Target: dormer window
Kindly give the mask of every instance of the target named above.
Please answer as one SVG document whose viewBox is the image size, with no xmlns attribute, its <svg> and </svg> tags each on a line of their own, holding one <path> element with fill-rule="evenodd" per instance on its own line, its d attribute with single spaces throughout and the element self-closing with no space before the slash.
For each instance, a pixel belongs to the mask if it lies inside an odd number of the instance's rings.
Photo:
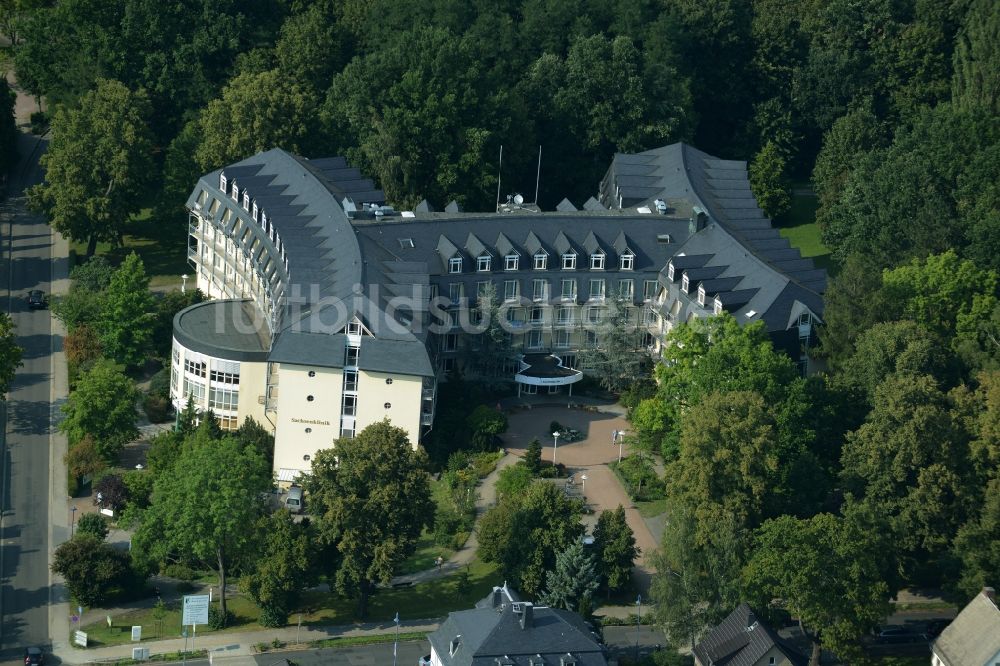
<svg viewBox="0 0 1000 666">
<path fill-rule="evenodd" d="M 462 257 L 452 257 L 449 261 L 449 273 L 454 274 L 462 272 Z"/>
<path fill-rule="evenodd" d="M 505 271 L 514 271 L 518 270 L 519 262 L 519 254 L 510 254 L 505 256 Z"/>
<path fill-rule="evenodd" d="M 254 221 L 258 221 L 259 210 L 258 206 L 255 201 L 252 207 L 252 217 Z"/>
<path fill-rule="evenodd" d="M 490 271 L 491 267 L 491 256 L 487 254 L 482 254 L 477 259 L 477 272 L 486 272 Z"/>
<path fill-rule="evenodd" d="M 220 174 L 220 191 L 224 193 L 227 191 L 227 179 L 223 172 L 223 174 Z"/>
<path fill-rule="evenodd" d="M 244 209 L 249 211 L 250 209 L 250 198 L 248 192 L 244 191 L 243 196 L 243 207 Z"/>
<path fill-rule="evenodd" d="M 602 253 L 598 253 L 590 255 L 590 270 L 603 270 L 605 267 L 605 255 Z"/>
<path fill-rule="evenodd" d="M 544 253 L 539 253 L 534 255 L 533 259 L 534 269 L 537 270 L 545 270 L 547 267 L 547 261 L 548 255 Z"/>
<path fill-rule="evenodd" d="M 239 189 L 238 184 L 234 180 L 232 187 L 231 198 L 235 201 L 239 201 Z"/>
<path fill-rule="evenodd" d="M 699 305 L 703 306 L 705 305 L 706 293 L 704 286 L 699 286 L 697 298 Z"/>
<path fill-rule="evenodd" d="M 575 270 L 577 257 L 575 253 L 562 254 L 561 258 L 562 270 Z"/>
<path fill-rule="evenodd" d="M 667 271 L 668 279 L 672 282 L 675 278 L 675 269 L 672 261 L 668 262 Z"/>
<path fill-rule="evenodd" d="M 689 277 L 685 274 L 682 278 L 682 283 L 681 288 L 684 293 L 689 293 L 689 285 L 690 287 Z"/>
<path fill-rule="evenodd" d="M 626 252 L 620 256 L 620 270 L 625 271 L 630 271 L 634 269 L 634 264 L 635 256 L 630 250 L 626 250 Z"/>
<path fill-rule="evenodd" d="M 717 296 L 714 301 L 714 315 L 718 315 L 722 314 L 723 310 L 723 306 L 721 301 Z"/>
</svg>

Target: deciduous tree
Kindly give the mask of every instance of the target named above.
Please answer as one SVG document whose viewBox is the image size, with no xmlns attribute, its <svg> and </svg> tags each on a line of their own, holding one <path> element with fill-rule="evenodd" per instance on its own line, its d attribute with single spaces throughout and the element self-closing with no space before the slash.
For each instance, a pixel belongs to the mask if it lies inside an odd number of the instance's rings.
<svg viewBox="0 0 1000 666">
<path fill-rule="evenodd" d="M 103 350 L 114 360 L 129 366 L 138 366 L 145 360 L 154 331 L 153 326 L 156 318 L 154 298 L 149 291 L 149 282 L 142 259 L 134 252 L 128 255 L 113 275 L 109 284 L 102 297 L 100 315 L 97 324 Z"/>
<path fill-rule="evenodd" d="M 137 414 L 135 406 L 137 392 L 131 380 L 112 361 L 101 359 L 95 363 L 91 369 L 82 374 L 62 410 L 66 416 L 59 426 L 67 435 L 71 443 L 79 442 L 86 436 L 92 437 L 96 448 L 104 460 L 111 464 L 115 462 L 122 448 L 139 434 L 135 424 Z"/>
<path fill-rule="evenodd" d="M 147 124 L 151 111 L 146 93 L 131 91 L 119 81 L 100 79 L 93 90 L 82 97 L 78 106 L 58 109 L 52 122 L 53 140 L 40 161 L 46 172 L 46 182 L 28 190 L 29 203 L 33 209 L 48 216 L 55 229 L 72 240 L 87 243 L 87 257 L 92 256 L 99 240 L 119 244 L 130 216 L 141 208 L 144 192 L 154 172 L 152 157 L 152 138 Z"/>
<path fill-rule="evenodd" d="M 10 316 L 5 313 L 0 313 L 0 396 L 8 392 L 16 371 L 22 364 L 23 349 L 17 343 L 17 337 L 15 331 L 15 326 Z"/>
<path fill-rule="evenodd" d="M 214 440 L 207 429 L 199 429 L 188 441 L 183 454 L 169 467 L 158 474 L 154 487 L 151 506 L 145 511 L 133 541 L 134 548 L 146 561 L 163 563 L 178 556 L 216 571 L 219 583 L 221 616 L 228 619 L 226 586 L 229 573 L 237 563 L 245 562 L 257 552 L 261 535 L 251 528 L 265 512 L 266 504 L 260 497 L 271 489 L 271 465 L 254 449 L 243 445 L 231 437 Z"/>
<path fill-rule="evenodd" d="M 131 568 L 128 554 L 98 539 L 90 534 L 83 533 L 61 544 L 55 551 L 51 570 L 63 577 L 74 600 L 87 607 L 102 605 L 112 597 L 115 591 L 122 589 L 132 582 L 134 575 Z"/>
<path fill-rule="evenodd" d="M 1000 32 L 1000 8 L 989 0 L 971 0 L 962 26 L 956 40 L 954 56 L 954 72 L 952 84 L 952 99 L 958 105 L 968 107 L 979 107 L 996 113 L 1000 112 L 1000 47 L 997 42 L 997 36 Z"/>
<path fill-rule="evenodd" d="M 320 540 L 336 547 L 341 559 L 333 577 L 338 590 L 357 599 L 359 617 L 367 616 L 368 600 L 375 585 L 388 583 L 398 565 L 413 552 L 423 528 L 431 522 L 434 510 L 431 500 L 424 453 L 413 450 L 406 432 L 385 420 L 368 426 L 352 439 L 337 439 L 333 448 L 319 451 L 313 458 L 312 471 L 305 484 L 312 505 Z"/>
<path fill-rule="evenodd" d="M 786 157 L 774 141 L 768 140 L 754 158 L 749 167 L 749 179 L 751 188 L 759 206 L 770 218 L 779 218 L 789 211 L 791 203 L 791 188 L 787 173 Z"/>
<path fill-rule="evenodd" d="M 307 523 L 296 523 L 287 511 L 281 510 L 259 520 L 256 531 L 263 536 L 263 542 L 258 549 L 260 555 L 252 571 L 241 578 L 240 587 L 261 609 L 261 625 L 280 627 L 286 624 L 288 615 L 298 602 L 301 592 L 315 581 L 316 563 L 316 549 Z"/>
<path fill-rule="evenodd" d="M 648 377 L 652 369 L 652 364 L 648 351 L 641 345 L 641 333 L 637 319 L 640 310 L 632 306 L 631 299 L 618 297 L 613 300 L 607 316 L 595 330 L 598 335 L 597 347 L 581 350 L 579 357 L 580 363 L 594 374 L 606 390 L 618 394 Z"/>
</svg>

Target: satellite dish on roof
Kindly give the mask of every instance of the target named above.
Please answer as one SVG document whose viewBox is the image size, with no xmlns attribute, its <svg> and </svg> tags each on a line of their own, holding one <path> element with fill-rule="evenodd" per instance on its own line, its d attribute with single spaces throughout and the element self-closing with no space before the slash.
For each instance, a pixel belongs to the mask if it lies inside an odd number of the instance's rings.
<svg viewBox="0 0 1000 666">
<path fill-rule="evenodd" d="M 515 194 L 514 199 L 514 203 L 518 205 L 519 205 L 523 204 L 524 200 L 523 196 L 520 194 Z"/>
</svg>

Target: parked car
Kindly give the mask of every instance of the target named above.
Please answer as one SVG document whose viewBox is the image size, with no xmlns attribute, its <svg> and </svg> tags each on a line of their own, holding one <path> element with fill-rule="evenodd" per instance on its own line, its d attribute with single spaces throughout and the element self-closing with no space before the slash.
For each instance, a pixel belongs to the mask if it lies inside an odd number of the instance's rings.
<svg viewBox="0 0 1000 666">
<path fill-rule="evenodd" d="M 901 627 L 887 627 L 880 632 L 876 639 L 876 643 L 883 644 L 909 644 L 927 642 L 928 638 L 926 634 L 917 632 Z"/>
<path fill-rule="evenodd" d="M 431 655 L 426 655 L 418 660 L 417 666 L 431 666 Z"/>
<path fill-rule="evenodd" d="M 46 297 L 44 292 L 36 289 L 37 290 L 29 290 L 27 297 L 28 308 L 33 310 L 46 308 L 47 304 Z"/>
<path fill-rule="evenodd" d="M 301 513 L 303 509 L 303 491 L 301 487 L 293 485 L 289 489 L 284 501 L 284 506 L 290 513 L 295 514 Z"/>
<path fill-rule="evenodd" d="M 36 647 L 28 647 L 25 649 L 24 664 L 27 666 L 31 666 L 42 665 L 44 662 L 44 656 L 40 648 Z"/>
<path fill-rule="evenodd" d="M 925 632 L 928 637 L 935 638 L 940 635 L 947 626 L 951 623 L 951 619 L 936 619 L 928 622 L 926 627 Z"/>
</svg>

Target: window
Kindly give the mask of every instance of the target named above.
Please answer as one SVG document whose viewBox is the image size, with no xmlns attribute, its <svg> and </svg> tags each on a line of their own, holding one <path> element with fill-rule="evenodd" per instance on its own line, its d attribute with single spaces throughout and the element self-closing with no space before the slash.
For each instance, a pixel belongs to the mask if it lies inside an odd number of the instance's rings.
<svg viewBox="0 0 1000 666">
<path fill-rule="evenodd" d="M 575 300 L 577 295 L 576 292 L 576 280 L 572 279 L 561 280 L 561 298 L 565 300 Z"/>
<path fill-rule="evenodd" d="M 243 198 L 243 206 L 244 210 L 249 210 L 250 208 L 250 198 L 248 192 L 244 191 Z"/>
<path fill-rule="evenodd" d="M 808 312 L 804 312 L 799 315 L 798 322 L 798 326 L 806 326 L 811 324 L 811 316 Z"/>
<path fill-rule="evenodd" d="M 634 295 L 634 281 L 630 279 L 619 281 L 619 295 L 621 298 L 632 299 Z"/>
<path fill-rule="evenodd" d="M 564 349 L 570 347 L 570 330 L 561 329 L 554 332 L 554 347 Z"/>
<path fill-rule="evenodd" d="M 209 396 L 209 408 L 222 410 L 233 411 L 237 409 L 238 405 L 238 391 L 230 389 L 212 387 L 210 391 Z"/>
<path fill-rule="evenodd" d="M 479 256 L 477 260 L 477 270 L 480 272 L 486 272 L 490 271 L 491 267 L 491 255 L 485 254 Z"/>
<path fill-rule="evenodd" d="M 576 354 L 570 354 L 562 357 L 562 362 L 565 367 L 573 369 L 576 369 Z"/>
<path fill-rule="evenodd" d="M 548 280 L 536 279 L 532 281 L 533 287 L 533 299 L 536 301 L 543 301 L 548 299 Z"/>
<path fill-rule="evenodd" d="M 345 366 L 350 366 L 352 367 L 357 366 L 359 358 L 359 351 L 360 351 L 358 347 L 350 346 L 345 349 Z"/>
<path fill-rule="evenodd" d="M 505 301 L 515 301 L 518 297 L 518 281 L 514 280 L 509 280 L 504 282 L 504 293 Z"/>
<path fill-rule="evenodd" d="M 565 325 L 573 322 L 573 312 L 572 308 L 564 306 L 560 306 L 556 308 L 556 320 L 559 325 Z"/>
<path fill-rule="evenodd" d="M 252 217 L 254 221 L 257 221 L 259 216 L 259 210 L 258 206 L 256 202 L 254 202 L 252 209 Z"/>
<path fill-rule="evenodd" d="M 185 372 L 195 375 L 202 378 L 206 378 L 206 364 L 204 361 L 198 362 L 187 359 L 185 359 Z"/>
<path fill-rule="evenodd" d="M 454 257 L 449 260 L 449 273 L 454 274 L 462 272 L 462 261 L 461 257 Z"/>
<path fill-rule="evenodd" d="M 213 217 L 217 212 L 220 206 L 220 202 L 218 199 L 214 199 L 209 209 L 209 214 Z"/>
<path fill-rule="evenodd" d="M 450 357 L 441 359 L 441 368 L 445 373 L 450 372 L 455 370 L 457 366 L 456 359 L 453 357 Z"/>
<path fill-rule="evenodd" d="M 667 267 L 668 271 L 668 279 L 672 282 L 675 278 L 675 270 L 674 266 L 672 262 L 669 262 Z"/>
<path fill-rule="evenodd" d="M 605 267 L 605 255 L 602 253 L 597 253 L 590 256 L 590 266 L 591 270 L 603 270 Z"/>
<path fill-rule="evenodd" d="M 689 293 L 689 289 L 690 285 L 689 277 L 685 274 L 682 278 L 682 291 L 685 293 Z"/>
<path fill-rule="evenodd" d="M 180 350 L 176 347 L 172 347 L 172 361 L 174 365 L 179 364 L 180 360 Z"/>
<path fill-rule="evenodd" d="M 603 300 L 605 297 L 605 279 L 592 279 L 590 282 L 590 287 L 589 298 L 592 300 Z"/>
<path fill-rule="evenodd" d="M 544 312 L 543 308 L 539 307 L 533 307 L 530 311 L 530 320 L 532 323 L 539 324 L 543 322 L 544 316 Z"/>
<path fill-rule="evenodd" d="M 347 333 L 350 335 L 361 335 L 363 331 L 361 323 L 355 319 L 349 322 L 347 326 Z"/>
<path fill-rule="evenodd" d="M 587 310 L 587 322 L 590 324 L 597 324 L 601 323 L 603 314 L 603 308 L 597 307 L 588 307 Z"/>
<path fill-rule="evenodd" d="M 656 280 L 645 280 L 643 287 L 643 300 L 646 301 L 652 300 L 655 296 L 658 284 Z"/>
<path fill-rule="evenodd" d="M 547 260 L 548 256 L 544 253 L 538 253 L 533 256 L 533 265 L 535 270 L 545 270 L 547 267 Z"/>
<path fill-rule="evenodd" d="M 355 434 L 354 426 L 348 425 L 344 425 L 341 429 L 341 437 L 347 439 L 353 439 Z"/>
<path fill-rule="evenodd" d="M 446 352 L 452 352 L 456 351 L 457 347 L 458 335 L 453 333 L 444 336 L 442 349 Z"/>
<path fill-rule="evenodd" d="M 633 270 L 634 266 L 635 255 L 631 251 L 627 251 L 620 256 L 620 270 L 627 271 Z"/>
<path fill-rule="evenodd" d="M 220 429 L 226 431 L 237 430 L 238 416 L 218 416 L 217 418 Z"/>
<path fill-rule="evenodd" d="M 227 191 L 227 179 L 225 175 L 224 174 L 220 174 L 220 189 L 223 193 Z"/>
<path fill-rule="evenodd" d="M 356 395 L 343 395 L 342 412 L 343 416 L 356 416 L 357 402 L 358 399 Z"/>
<path fill-rule="evenodd" d="M 232 184 L 231 197 L 234 201 L 239 201 L 239 188 L 235 180 Z"/>
<path fill-rule="evenodd" d="M 210 373 L 210 378 L 212 382 L 219 383 L 224 383 L 237 385 L 239 384 L 240 376 L 238 372 L 226 372 L 219 370 L 212 370 Z"/>
<path fill-rule="evenodd" d="M 205 394 L 205 385 L 202 383 L 185 377 L 183 384 L 183 399 L 185 400 L 192 399 L 195 404 L 200 406 L 203 403 Z"/>
<path fill-rule="evenodd" d="M 529 349 L 536 349 L 542 346 L 542 330 L 533 330 L 529 332 L 528 338 L 527 345 Z"/>
<path fill-rule="evenodd" d="M 591 330 L 587 330 L 585 333 L 586 345 L 589 347 L 597 347 L 598 343 L 598 335 L 596 331 Z"/>
<path fill-rule="evenodd" d="M 477 283 L 477 300 L 482 299 L 486 296 L 490 286 L 491 285 L 491 281 L 482 281 Z"/>
<path fill-rule="evenodd" d="M 513 271 L 518 270 L 519 262 L 519 255 L 515 254 L 505 255 L 505 271 Z"/>
<path fill-rule="evenodd" d="M 358 371 L 344 371 L 344 391 L 351 392 L 356 392 L 358 387 Z"/>
<path fill-rule="evenodd" d="M 454 304 L 458 304 L 463 296 L 463 283 L 450 283 L 449 286 L 449 300 Z"/>
<path fill-rule="evenodd" d="M 704 306 L 706 297 L 706 291 L 703 285 L 699 285 L 697 296 L 697 300 L 700 306 Z"/>
<path fill-rule="evenodd" d="M 569 253 L 562 255 L 561 260 L 563 270 L 576 270 L 576 254 Z"/>
</svg>

